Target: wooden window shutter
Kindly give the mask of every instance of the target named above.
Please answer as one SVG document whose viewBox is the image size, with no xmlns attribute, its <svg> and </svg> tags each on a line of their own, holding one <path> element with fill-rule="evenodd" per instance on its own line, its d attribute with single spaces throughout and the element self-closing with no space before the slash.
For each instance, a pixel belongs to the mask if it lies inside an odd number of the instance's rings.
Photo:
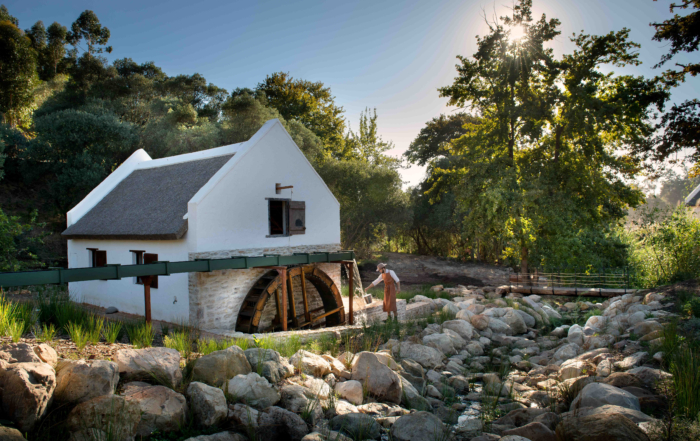
<svg viewBox="0 0 700 441">
<path fill-rule="evenodd" d="M 305 234 L 306 227 L 305 220 L 305 201 L 289 201 L 289 235 L 294 235 Z"/>
<path fill-rule="evenodd" d="M 107 251 L 105 250 L 95 250 L 94 252 L 93 250 L 95 261 L 95 267 L 103 267 L 107 265 Z"/>
<path fill-rule="evenodd" d="M 143 263 L 146 264 L 152 263 L 158 261 L 158 254 L 148 253 L 144 253 L 143 256 Z M 158 276 L 152 276 L 152 280 L 151 285 L 152 288 L 158 288 Z"/>
</svg>

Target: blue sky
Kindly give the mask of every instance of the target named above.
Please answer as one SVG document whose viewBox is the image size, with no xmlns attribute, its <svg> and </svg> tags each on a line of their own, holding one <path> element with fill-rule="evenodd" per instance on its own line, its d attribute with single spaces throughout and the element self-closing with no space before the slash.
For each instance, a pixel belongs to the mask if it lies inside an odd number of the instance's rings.
<svg viewBox="0 0 700 441">
<path fill-rule="evenodd" d="M 427 121 L 440 114 L 452 111 L 438 95 L 437 88 L 451 83 L 455 75 L 456 54 L 471 55 L 476 49 L 475 36 L 488 33 L 483 17 L 504 16 L 513 3 L 509 1 L 466 0 L 456 1 L 260 1 L 103 1 L 12 0 L 3 2 L 25 30 L 40 19 L 47 26 L 55 20 L 68 27 L 84 9 L 92 9 L 111 32 L 110 44 L 115 48 L 109 60 L 128 57 L 138 62 L 153 61 L 169 75 L 200 73 L 209 81 L 230 91 L 238 87 L 253 87 L 268 74 L 278 71 L 289 72 L 292 76 L 322 82 L 331 87 L 338 104 L 344 107 L 350 127 L 356 128 L 360 113 L 366 107 L 377 108 L 380 134 L 397 147 L 389 153 L 400 156 Z M 653 30 L 648 23 L 670 17 L 667 0 L 535 0 L 533 9 L 536 19 L 542 14 L 560 19 L 562 33 L 552 45 L 557 55 L 573 50 L 568 37 L 574 32 L 601 34 L 626 27 L 631 29 L 631 39 L 642 44 L 639 54 L 644 65 L 615 71 L 651 76 L 661 72 L 651 68 L 668 49 L 667 45 L 652 41 Z M 673 97 L 678 100 L 698 96 L 700 80 L 696 79 L 676 90 Z M 424 169 L 415 166 L 402 171 L 403 179 L 412 186 L 422 180 Z"/>
</svg>

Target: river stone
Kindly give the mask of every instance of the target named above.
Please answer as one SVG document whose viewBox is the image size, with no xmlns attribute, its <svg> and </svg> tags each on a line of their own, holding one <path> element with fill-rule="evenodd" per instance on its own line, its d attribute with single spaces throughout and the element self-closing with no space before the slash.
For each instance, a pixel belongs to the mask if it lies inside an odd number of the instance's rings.
<svg viewBox="0 0 700 441">
<path fill-rule="evenodd" d="M 196 423 L 201 426 L 206 427 L 217 425 L 227 417 L 228 411 L 227 403 L 224 393 L 221 389 L 199 382 L 191 382 L 188 387 L 186 393 Z"/>
<path fill-rule="evenodd" d="M 575 417 L 563 419 L 556 427 L 556 435 L 559 440 L 574 441 L 595 441 L 599 440 L 612 441 L 649 441 L 649 437 L 631 420 L 620 414 L 605 414 L 601 415 L 592 415 L 581 417 Z"/>
<path fill-rule="evenodd" d="M 227 432 L 220 432 L 215 434 L 209 435 L 201 435 L 196 437 L 192 437 L 185 440 L 186 441 L 248 441 L 246 437 L 236 433 L 225 431 Z"/>
<path fill-rule="evenodd" d="M 513 333 L 511 329 L 508 324 L 498 318 L 490 317 L 488 323 L 488 327 L 493 333 L 498 334 L 503 334 L 510 335 Z"/>
<path fill-rule="evenodd" d="M 276 404 L 280 399 L 280 395 L 270 383 L 265 378 L 261 377 L 255 372 L 251 372 L 246 375 L 238 375 L 228 381 L 228 393 L 252 407 L 263 409 Z"/>
<path fill-rule="evenodd" d="M 400 343 L 400 345 L 396 345 L 392 348 L 394 356 L 398 357 L 398 359 L 410 359 L 418 363 L 426 369 L 431 369 L 442 364 L 444 356 L 438 349 L 419 344 L 416 344 L 405 341 Z"/>
<path fill-rule="evenodd" d="M 117 395 L 109 395 L 95 398 L 79 404 L 71 411 L 66 420 L 68 429 L 74 432 L 83 431 L 96 431 L 110 434 L 109 439 L 120 440 L 134 437 L 141 418 L 141 410 L 136 402 Z M 91 439 L 108 439 L 106 438 L 95 437 Z M 83 438 L 87 440 L 92 438 Z"/>
<path fill-rule="evenodd" d="M 572 412 L 567 412 L 560 414 L 561 418 L 566 418 L 580 416 L 578 417 L 598 415 L 621 414 L 636 423 L 651 421 L 653 418 L 640 411 L 615 405 L 606 405 L 598 407 L 584 407 Z"/>
<path fill-rule="evenodd" d="M 553 358 L 555 360 L 567 360 L 573 358 L 577 356 L 580 350 L 580 348 L 577 344 L 573 343 L 569 343 L 561 347 L 554 353 Z"/>
<path fill-rule="evenodd" d="M 339 396 L 356 405 L 361 405 L 363 401 L 363 391 L 362 384 L 358 381 L 352 380 L 348 380 L 350 381 L 340 382 L 335 385 L 335 391 Z"/>
<path fill-rule="evenodd" d="M 473 332 L 473 327 L 470 323 L 465 320 L 458 319 L 456 320 L 445 321 L 442 325 L 442 329 L 450 329 L 456 333 L 466 341 L 472 340 Z"/>
<path fill-rule="evenodd" d="M 512 435 L 519 436 L 532 441 L 557 441 L 555 433 L 542 423 L 538 422 L 532 422 L 523 426 L 501 432 L 502 435 L 507 436 Z"/>
<path fill-rule="evenodd" d="M 30 431 L 38 420 L 45 414 L 56 385 L 56 378 L 54 368 L 44 363 L 21 363 L 8 364 L 0 361 L 0 395 L 2 414 L 5 418 L 12 420 L 21 431 L 26 432 Z"/>
<path fill-rule="evenodd" d="M 512 309 L 508 309 L 506 313 L 502 318 L 502 319 L 511 329 L 514 334 L 522 334 L 527 332 L 527 327 L 523 319 L 516 311 Z"/>
<path fill-rule="evenodd" d="M 639 411 L 640 407 L 638 398 L 626 391 L 610 385 L 602 383 L 592 383 L 585 386 L 581 392 L 571 404 L 570 411 L 585 407 L 599 407 L 607 404 L 611 404 Z"/>
<path fill-rule="evenodd" d="M 443 334 L 433 334 L 424 336 L 422 341 L 424 345 L 434 347 L 440 350 L 443 354 L 449 355 L 455 353 L 455 348 L 451 338 L 447 335 Z"/>
<path fill-rule="evenodd" d="M 232 378 L 238 375 L 246 375 L 252 371 L 251 365 L 248 360 L 247 355 L 240 347 L 235 345 L 223 350 L 215 351 L 196 360 L 193 371 L 193 380 L 211 385 L 212 386 L 219 387 Z"/>
<path fill-rule="evenodd" d="M 465 347 L 467 343 L 460 335 L 450 329 L 445 328 L 442 333 L 450 338 L 455 349 L 455 351 L 459 351 Z"/>
<path fill-rule="evenodd" d="M 402 382 L 402 390 L 401 405 L 407 408 L 413 409 L 424 410 L 428 410 L 431 408 L 430 404 L 414 386 L 407 380 L 403 377 L 400 377 Z"/>
<path fill-rule="evenodd" d="M 351 413 L 337 416 L 330 420 L 330 427 L 334 430 L 339 431 L 348 435 L 354 439 L 362 440 L 371 439 L 379 439 L 381 431 L 380 425 L 371 416 L 361 413 Z"/>
<path fill-rule="evenodd" d="M 489 317 L 485 315 L 481 314 L 477 314 L 477 315 L 472 316 L 470 321 L 474 328 L 480 331 L 482 331 L 488 328 L 489 322 Z"/>
<path fill-rule="evenodd" d="M 54 398 L 60 401 L 71 402 L 83 402 L 99 396 L 113 394 L 119 381 L 119 369 L 116 363 L 104 360 L 95 360 L 91 361 L 79 360 L 75 361 L 69 360 L 61 360 L 57 367 L 58 372 L 56 380 L 57 385 L 54 394 Z"/>
<path fill-rule="evenodd" d="M 19 430 L 13 428 L 2 426 L 0 426 L 0 440 L 5 441 L 26 441 L 22 434 Z"/>
<path fill-rule="evenodd" d="M 525 323 L 527 327 L 532 328 L 536 327 L 536 319 L 531 315 L 526 312 L 519 309 L 514 309 L 515 312 L 519 314 Z"/>
<path fill-rule="evenodd" d="M 294 368 L 289 362 L 276 351 L 269 349 L 252 348 L 245 350 L 244 354 L 253 372 L 261 372 L 258 368 L 258 363 L 262 362 L 262 375 L 270 382 L 274 384 L 294 374 Z M 247 374 L 250 370 L 246 372 L 241 362 L 241 371 L 227 377 L 227 379 L 239 374 Z"/>
<path fill-rule="evenodd" d="M 622 370 L 628 370 L 639 365 L 649 357 L 649 353 L 642 351 L 633 354 L 626 357 L 621 361 L 614 363 L 615 367 Z"/>
<path fill-rule="evenodd" d="M 118 364 L 119 372 L 128 376 L 134 376 L 148 378 L 156 377 L 162 380 L 170 382 L 174 386 L 180 383 L 182 379 L 182 373 L 180 367 L 180 355 L 177 350 L 163 347 L 151 347 L 142 349 L 124 349 L 117 351 L 114 357 L 114 361 Z"/>
<path fill-rule="evenodd" d="M 299 369 L 303 372 L 310 375 L 321 378 L 331 372 L 331 365 L 322 357 L 302 349 L 300 349 L 290 358 L 290 362 L 295 369 Z"/>
<path fill-rule="evenodd" d="M 258 439 L 266 441 L 301 441 L 309 432 L 308 426 L 300 416 L 285 409 L 275 406 L 271 406 L 258 413 L 258 429 L 257 433 Z"/>
<path fill-rule="evenodd" d="M 361 352 L 354 357 L 352 368 L 352 379 L 364 384 L 370 395 L 381 401 L 387 401 L 397 403 L 401 403 L 402 391 L 402 385 L 399 376 L 391 369 L 379 361 L 374 353 L 368 352 Z"/>
<path fill-rule="evenodd" d="M 127 399 L 137 403 L 141 411 L 141 419 L 136 430 L 136 434 L 143 437 L 148 436 L 156 432 L 169 432 L 178 431 L 186 423 L 187 413 L 187 405 L 185 397 L 183 395 L 163 386 L 148 386 L 150 387 L 136 388 L 132 389 L 130 393 L 123 395 Z"/>
<path fill-rule="evenodd" d="M 432 413 L 422 411 L 411 414 L 402 416 L 396 420 L 391 429 L 391 439 L 398 441 L 419 441 L 437 439 L 442 435 L 444 436 L 446 432 L 446 428 L 440 419 Z"/>
</svg>

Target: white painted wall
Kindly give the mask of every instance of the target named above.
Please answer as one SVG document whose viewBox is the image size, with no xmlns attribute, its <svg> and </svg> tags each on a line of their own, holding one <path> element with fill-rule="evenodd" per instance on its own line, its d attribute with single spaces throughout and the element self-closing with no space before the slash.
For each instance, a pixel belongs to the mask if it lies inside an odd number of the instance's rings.
<svg viewBox="0 0 700 441">
<path fill-rule="evenodd" d="M 159 260 L 178 261 L 188 261 L 187 245 L 185 240 L 159 241 L 85 240 L 68 240 L 68 250 L 69 268 L 90 267 L 88 247 L 107 251 L 107 264 L 132 265 L 132 253 L 128 250 L 144 250 L 149 253 L 157 253 Z M 134 278 L 125 278 L 121 280 L 75 282 L 69 284 L 69 291 L 72 299 L 103 307 L 114 306 L 123 312 L 141 315 L 145 315 L 143 285 L 134 284 Z M 189 315 L 188 273 L 159 276 L 159 287 L 151 290 L 151 300 L 152 318 L 158 320 L 174 321 L 187 320 Z"/>
<path fill-rule="evenodd" d="M 247 143 L 246 147 L 215 175 L 212 180 L 195 195 L 188 205 L 189 231 L 194 252 L 275 247 L 292 247 L 302 245 L 340 244 L 340 206 L 323 181 L 278 121 L 274 120 L 269 122 Z M 306 203 L 306 234 L 287 237 L 269 237 L 268 202 L 265 198 L 288 198 Z M 293 185 L 293 190 L 284 190 L 278 195 L 275 191 L 276 182 L 286 186 Z"/>
</svg>

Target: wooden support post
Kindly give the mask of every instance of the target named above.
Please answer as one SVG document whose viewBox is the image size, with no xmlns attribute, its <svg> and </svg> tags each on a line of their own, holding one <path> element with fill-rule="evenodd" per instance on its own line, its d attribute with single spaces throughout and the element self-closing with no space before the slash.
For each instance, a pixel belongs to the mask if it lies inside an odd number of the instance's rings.
<svg viewBox="0 0 700 441">
<path fill-rule="evenodd" d="M 282 314 L 281 313 L 281 305 L 279 293 L 279 288 L 275 288 L 275 297 L 277 314 L 276 319 L 281 323 Z"/>
<path fill-rule="evenodd" d="M 348 320 L 349 325 L 354 325 L 354 318 L 353 314 L 354 306 L 354 289 L 353 282 L 354 276 L 353 263 L 348 261 L 347 265 L 349 278 L 349 302 L 350 300 L 349 309 L 349 322 Z"/>
<path fill-rule="evenodd" d="M 311 321 L 311 317 L 310 314 L 307 294 L 305 276 L 304 269 L 302 266 L 301 271 L 301 285 L 303 301 L 304 313 L 305 320 L 307 323 Z"/>
<path fill-rule="evenodd" d="M 278 267 L 277 269 L 279 274 L 281 278 L 281 286 L 282 290 L 281 297 L 282 300 L 281 305 L 281 309 L 282 317 L 281 315 L 282 323 L 282 330 L 287 332 L 288 325 L 287 316 L 288 318 L 287 291 L 287 267 Z"/>
<path fill-rule="evenodd" d="M 143 284 L 144 288 L 145 315 L 146 323 L 151 323 L 151 309 L 150 290 L 153 276 L 143 276 L 140 278 Z"/>
<path fill-rule="evenodd" d="M 288 276 L 287 280 L 289 299 L 291 310 L 291 315 L 294 328 L 298 328 L 299 324 L 296 313 L 296 307 L 294 299 L 293 286 L 293 278 Z M 303 278 L 303 273 L 302 276 Z"/>
</svg>

